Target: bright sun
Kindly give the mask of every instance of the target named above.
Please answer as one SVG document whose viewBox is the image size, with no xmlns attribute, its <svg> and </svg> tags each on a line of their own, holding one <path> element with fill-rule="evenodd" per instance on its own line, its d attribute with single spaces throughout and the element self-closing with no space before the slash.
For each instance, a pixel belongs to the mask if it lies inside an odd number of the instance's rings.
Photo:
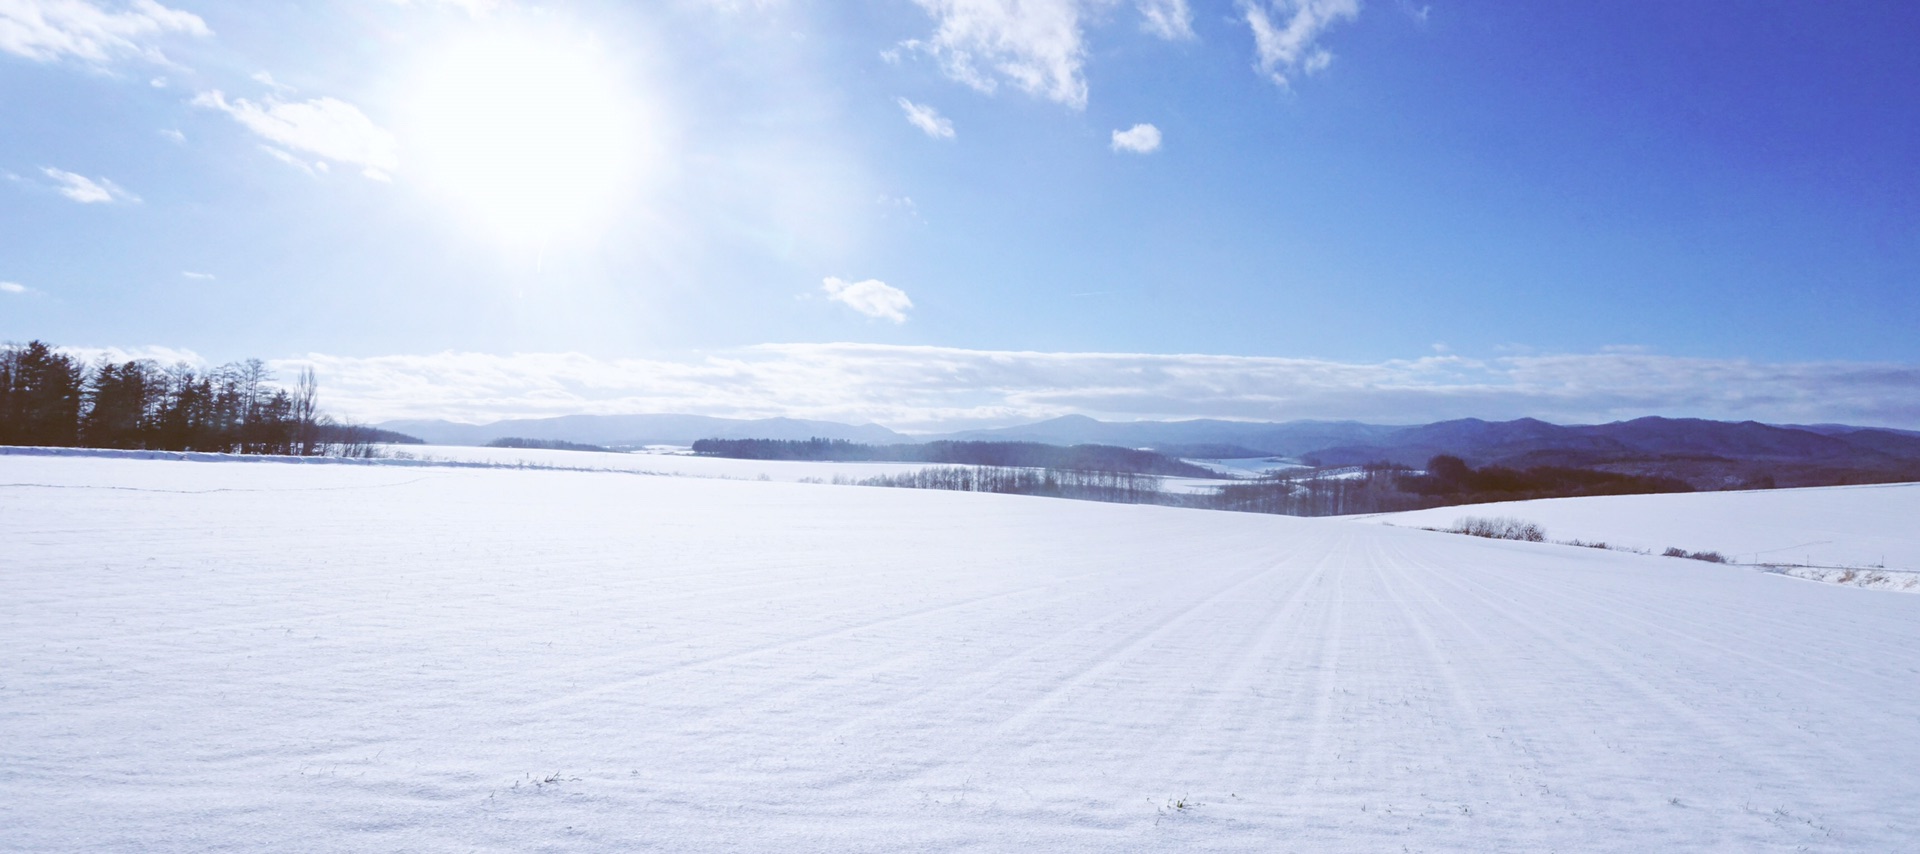
<svg viewBox="0 0 1920 854">
<path fill-rule="evenodd" d="M 449 46 L 425 64 L 414 89 L 409 141 L 415 150 L 410 165 L 463 208 L 499 229 L 503 238 L 540 244 L 592 228 L 633 192 L 655 160 L 643 104 L 624 87 L 617 65 L 606 60 L 592 44 L 527 31 L 472 38 Z"/>
</svg>

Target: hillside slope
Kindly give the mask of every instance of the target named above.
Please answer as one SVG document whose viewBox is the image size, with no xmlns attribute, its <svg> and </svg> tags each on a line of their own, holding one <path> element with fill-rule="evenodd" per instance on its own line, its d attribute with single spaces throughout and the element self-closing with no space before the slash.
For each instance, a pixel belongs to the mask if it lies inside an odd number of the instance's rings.
<svg viewBox="0 0 1920 854">
<path fill-rule="evenodd" d="M 1772 563 L 1920 571 L 1920 483 L 1735 492 L 1567 498 L 1457 506 L 1364 517 L 1393 525 L 1444 528 L 1463 516 L 1509 516 L 1539 523 L 1553 539 L 1595 541 L 1658 553 L 1671 546 L 1691 551 L 1715 551 L 1744 564 Z"/>
</svg>

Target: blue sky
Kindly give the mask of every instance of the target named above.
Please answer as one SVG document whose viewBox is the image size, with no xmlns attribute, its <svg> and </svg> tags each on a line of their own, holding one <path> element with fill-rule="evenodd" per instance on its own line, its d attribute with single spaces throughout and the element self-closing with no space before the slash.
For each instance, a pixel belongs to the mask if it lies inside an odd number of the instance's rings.
<svg viewBox="0 0 1920 854">
<path fill-rule="evenodd" d="M 0 340 L 45 339 L 91 352 L 317 365 L 332 409 L 365 419 L 665 411 L 875 420 L 902 428 L 1004 423 L 1078 411 L 1100 417 L 1360 418 L 1401 423 L 1464 415 L 1596 420 L 1651 414 L 1920 426 L 1920 51 L 1920 10 L 1904 3 L 1560 4 L 1383 0 L 995 0 L 572 2 L 342 0 L 328 4 L 8 0 L 0 20 Z"/>
</svg>

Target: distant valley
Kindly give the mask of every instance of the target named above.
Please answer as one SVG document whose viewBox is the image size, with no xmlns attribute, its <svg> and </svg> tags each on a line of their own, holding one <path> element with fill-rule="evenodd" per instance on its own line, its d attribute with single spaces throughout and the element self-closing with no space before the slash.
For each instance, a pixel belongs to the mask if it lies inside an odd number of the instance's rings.
<svg viewBox="0 0 1920 854">
<path fill-rule="evenodd" d="M 873 444 L 955 441 L 1035 442 L 1054 445 L 1095 444 L 1147 449 L 1186 458 L 1286 457 L 1322 467 L 1384 462 L 1418 467 L 1437 454 L 1455 455 L 1476 466 L 1565 466 L 1678 478 L 1705 489 L 1920 480 L 1920 432 L 1830 424 L 1788 425 L 1651 417 L 1594 425 L 1558 425 L 1530 418 L 1499 422 L 1466 418 L 1405 427 L 1348 421 L 1249 422 L 1214 420 L 1107 422 L 1081 416 L 1066 416 L 1025 425 L 937 434 L 904 434 L 879 425 L 793 419 L 732 419 L 687 415 L 576 415 L 553 418 L 509 420 L 479 426 L 434 420 L 389 421 L 376 426 L 437 444 L 478 445 L 505 438 L 567 441 L 622 448 L 650 445 L 690 445 L 701 439 L 841 440 Z"/>
</svg>

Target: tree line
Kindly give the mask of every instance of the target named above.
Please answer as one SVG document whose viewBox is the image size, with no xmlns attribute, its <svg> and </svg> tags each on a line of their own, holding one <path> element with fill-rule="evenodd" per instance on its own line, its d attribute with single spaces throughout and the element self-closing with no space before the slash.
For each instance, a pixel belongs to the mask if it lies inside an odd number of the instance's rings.
<svg viewBox="0 0 1920 854">
<path fill-rule="evenodd" d="M 1474 468 L 1456 455 L 1438 455 L 1429 459 L 1424 475 L 1407 474 L 1400 478 L 1400 489 L 1423 496 L 1448 498 L 1448 503 L 1477 503 L 1551 497 L 1691 492 L 1694 487 L 1679 478 L 1654 475 L 1639 475 L 1564 466 L 1541 465 L 1520 469 L 1496 465 Z"/>
<path fill-rule="evenodd" d="M 492 448 L 553 450 L 600 452 L 611 452 L 608 448 L 597 445 L 571 442 L 562 440 L 526 438 L 522 437 L 503 437 L 494 439 L 486 443 L 485 447 Z"/>
<path fill-rule="evenodd" d="M 897 474 L 876 476 L 850 482 L 860 485 L 1043 496 L 1124 503 L 1165 503 L 1168 496 L 1161 489 L 1161 479 L 1157 476 L 1127 472 L 987 466 L 942 466 Z M 841 477 L 837 482 L 849 482 Z"/>
<path fill-rule="evenodd" d="M 318 412 L 318 381 L 311 368 L 302 369 L 291 386 L 282 386 L 261 360 L 250 359 L 203 370 L 185 363 L 165 367 L 151 360 L 112 361 L 105 359 L 90 365 L 37 339 L 24 345 L 0 344 L 0 445 L 106 448 L 259 454 L 372 456 L 374 442 L 386 439 L 386 431 L 334 421 Z"/>
<path fill-rule="evenodd" d="M 1223 485 L 1207 502 L 1212 508 L 1302 516 L 1395 512 L 1445 506 L 1559 497 L 1689 492 L 1694 489 L 1689 483 L 1672 477 L 1630 474 L 1562 466 L 1538 466 L 1521 469 L 1492 465 L 1476 469 L 1455 455 L 1432 456 L 1423 472 L 1390 462 L 1369 463 L 1356 468 L 1289 470 L 1251 482 Z"/>
<path fill-rule="evenodd" d="M 691 446 L 695 454 L 738 459 L 767 460 L 918 462 L 943 465 L 1009 467 L 1196 477 L 1211 477 L 1213 473 L 1202 467 L 1151 451 L 1087 444 L 1068 447 L 1029 442 L 939 441 L 914 444 L 873 445 L 813 437 L 807 440 L 738 439 L 701 439 Z"/>
<path fill-rule="evenodd" d="M 864 485 L 1034 495 L 1298 516 L 1325 516 L 1406 511 L 1435 507 L 1537 498 L 1693 491 L 1690 485 L 1679 479 L 1554 466 L 1514 469 L 1493 465 L 1476 470 L 1456 457 L 1441 455 L 1430 460 L 1425 471 L 1386 461 L 1352 467 L 1285 470 L 1255 480 L 1222 484 L 1209 492 L 1186 493 L 1165 491 L 1160 476 L 1028 467 L 948 466 L 860 479 L 836 478 L 836 482 Z"/>
</svg>

